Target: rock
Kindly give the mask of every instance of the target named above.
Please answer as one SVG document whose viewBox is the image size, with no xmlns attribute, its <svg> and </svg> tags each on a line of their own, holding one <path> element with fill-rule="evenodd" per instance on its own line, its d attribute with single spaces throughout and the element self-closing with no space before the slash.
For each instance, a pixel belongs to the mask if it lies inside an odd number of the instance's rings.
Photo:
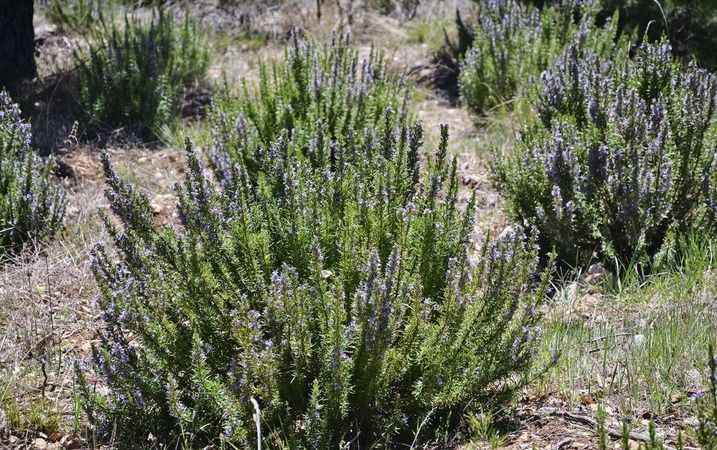
<svg viewBox="0 0 717 450">
<path fill-rule="evenodd" d="M 474 188 L 478 187 L 481 183 L 480 179 L 477 176 L 473 175 L 466 175 L 462 177 L 462 181 L 463 185 L 473 188 Z"/>
<path fill-rule="evenodd" d="M 699 426 L 699 419 L 696 417 L 688 417 L 683 420 L 683 422 L 687 427 L 695 429 Z"/>
<path fill-rule="evenodd" d="M 587 273 L 591 275 L 595 275 L 606 274 L 607 272 L 605 268 L 599 263 L 595 263 L 590 266 Z"/>
<path fill-rule="evenodd" d="M 591 265 L 588 270 L 584 278 L 585 283 L 593 285 L 599 283 L 604 280 L 608 273 L 606 269 L 599 263 Z"/>
<path fill-rule="evenodd" d="M 561 290 L 558 294 L 559 301 L 569 304 L 575 304 L 580 299 L 578 298 L 579 292 L 579 286 L 577 282 L 572 282 Z"/>
<path fill-rule="evenodd" d="M 645 341 L 645 336 L 641 334 L 637 334 L 633 336 L 633 341 L 634 345 L 639 346 L 637 347 L 644 345 Z"/>
<path fill-rule="evenodd" d="M 32 448 L 36 450 L 45 450 L 49 448 L 48 442 L 45 439 L 41 438 L 37 438 L 33 440 L 32 444 Z"/>
<path fill-rule="evenodd" d="M 549 416 L 555 414 L 558 408 L 545 406 L 538 409 L 537 413 L 541 416 Z"/>
<path fill-rule="evenodd" d="M 687 373 L 687 380 L 693 385 L 697 386 L 701 384 L 703 378 L 702 375 L 698 369 L 692 368 L 694 369 L 690 369 Z"/>
<path fill-rule="evenodd" d="M 48 436 L 49 440 L 54 443 L 54 442 L 58 442 L 63 438 L 63 434 L 59 432 L 55 431 Z"/>
<path fill-rule="evenodd" d="M 589 406 L 591 409 L 597 409 L 597 405 L 593 396 L 589 393 L 584 393 L 580 395 L 580 403 L 585 406 Z M 591 408 L 593 407 L 594 404 L 596 408 Z"/>
<path fill-rule="evenodd" d="M 509 241 L 513 239 L 516 233 L 514 226 L 508 225 L 501 232 L 498 236 L 497 241 L 504 242 L 505 242 Z"/>
<path fill-rule="evenodd" d="M 156 222 L 161 225 L 166 225 L 172 222 L 173 218 L 177 215 L 175 209 L 177 201 L 173 195 L 169 194 L 159 194 L 154 197 L 150 203 L 150 206 L 155 217 Z"/>
<path fill-rule="evenodd" d="M 65 435 L 60 441 L 61 448 L 69 450 L 73 450 L 78 449 L 82 447 L 82 443 L 78 436 L 70 435 Z"/>
<path fill-rule="evenodd" d="M 173 195 L 165 194 L 159 194 L 152 199 L 150 205 L 154 214 L 157 215 L 161 214 L 171 204 L 174 199 Z"/>
<path fill-rule="evenodd" d="M 99 180 L 103 178 L 103 173 L 100 161 L 95 155 L 85 151 L 73 151 L 65 155 L 60 160 L 63 166 L 61 170 L 63 174 L 75 180 Z"/>
</svg>

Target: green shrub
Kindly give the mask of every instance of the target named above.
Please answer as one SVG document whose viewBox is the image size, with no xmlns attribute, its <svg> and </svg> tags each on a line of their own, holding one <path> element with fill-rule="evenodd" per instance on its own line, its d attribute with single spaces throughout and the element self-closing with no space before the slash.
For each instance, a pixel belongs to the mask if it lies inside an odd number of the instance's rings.
<svg viewBox="0 0 717 450">
<path fill-rule="evenodd" d="M 356 53 L 337 41 L 329 49 L 294 43 L 283 62 L 263 72 L 256 104 L 248 111 L 249 98 L 238 101 L 240 113 L 218 112 L 210 178 L 197 154 L 189 147 L 186 182 L 178 190 L 183 229 L 154 229 L 148 199 L 114 174 L 107 160 L 108 199 L 122 229 L 106 221 L 115 246 L 96 249 L 93 267 L 100 288 L 104 319 L 100 345 L 94 349 L 95 369 L 104 376 L 109 393 L 98 396 L 78 368 L 88 414 L 101 436 L 114 435 L 124 449 L 145 445 L 150 432 L 158 445 L 196 447 L 214 444 L 244 448 L 256 445 L 253 400 L 259 402 L 263 448 L 389 448 L 435 441 L 443 431 L 453 437 L 464 413 L 474 407 L 489 411 L 504 404 L 524 382 L 538 328 L 536 311 L 544 296 L 547 278 L 535 279 L 536 255 L 518 227 L 485 247 L 481 259 L 475 261 L 470 248 L 474 211 L 473 201 L 464 213 L 457 208 L 456 160 L 448 160 L 446 127 L 436 153 L 425 162 L 425 175 L 419 171 L 423 132 L 400 105 L 402 90 L 374 57 L 359 66 Z M 231 135 L 220 124 L 233 123 Z"/>
<path fill-rule="evenodd" d="M 0 261 L 6 256 L 21 249 L 24 244 L 51 237 L 61 225 L 65 209 L 64 191 L 52 183 L 50 178 L 53 165 L 42 162 L 33 152 L 30 146 L 31 138 L 30 124 L 23 120 L 18 106 L 12 102 L 6 91 L 0 91 Z"/>
<path fill-rule="evenodd" d="M 526 90 L 563 50 L 568 43 L 577 40 L 588 40 L 600 53 L 611 51 L 617 38 L 617 17 L 603 29 L 594 26 L 594 11 L 570 0 L 539 10 L 535 7 L 523 5 L 516 0 L 486 0 L 481 2 L 478 19 L 473 35 L 472 47 L 467 53 L 460 69 L 459 85 L 462 98 L 467 105 L 476 112 L 482 112 L 512 99 Z M 575 17 L 581 17 L 578 24 Z"/>
<path fill-rule="evenodd" d="M 486 1 L 479 4 L 479 16 L 473 35 L 472 47 L 467 53 L 461 68 L 459 81 L 461 94 L 464 101 L 471 109 L 481 112 L 513 98 L 522 83 L 526 83 L 531 76 L 543 70 L 552 54 L 559 52 L 564 44 L 563 40 L 572 37 L 575 32 L 572 8 L 566 7 L 561 14 L 550 15 L 550 19 L 557 18 L 563 24 L 551 23 L 547 20 L 551 9 L 546 9 L 545 17 L 535 8 L 529 7 L 512 0 L 503 1 Z M 553 25 L 557 25 L 561 32 L 553 33 Z M 546 24 L 546 33 L 541 27 Z M 547 42 L 541 41 L 544 35 Z"/>
<path fill-rule="evenodd" d="M 217 100 L 217 107 L 210 118 L 215 130 L 215 148 L 220 150 L 217 155 L 226 154 L 234 160 L 243 160 L 252 174 L 264 157 L 263 153 L 283 134 L 301 144 L 309 146 L 307 156 L 316 167 L 323 164 L 322 148 L 325 142 L 335 142 L 338 146 L 361 145 L 366 137 L 363 131 L 387 126 L 397 119 L 403 127 L 409 120 L 405 106 L 407 92 L 402 82 L 388 75 L 381 55 L 373 50 L 360 65 L 355 52 L 349 48 L 347 41 L 335 38 L 325 49 L 302 45 L 294 38 L 284 58 L 286 62 L 269 67 L 263 64 L 260 68 L 260 82 L 255 93 L 245 83 L 240 97 L 221 96 Z M 403 134 L 398 137 L 403 145 L 408 137 Z M 382 142 L 383 147 L 391 146 L 393 142 Z"/>
<path fill-rule="evenodd" d="M 154 13 L 151 21 L 147 23 L 126 15 L 123 27 L 113 21 L 102 25 L 96 42 L 91 43 L 88 56 L 77 52 L 75 58 L 78 64 L 81 93 L 80 97 L 90 125 L 100 129 L 107 127 L 117 128 L 123 127 L 145 139 L 153 139 L 161 127 L 173 124 L 179 112 L 185 88 L 204 79 L 208 70 L 209 56 L 206 40 L 194 22 L 187 17 L 183 23 L 177 23 L 173 17 L 160 8 Z"/>
<path fill-rule="evenodd" d="M 499 157 L 495 166 L 498 184 L 508 199 L 513 217 L 521 223 L 526 220 L 538 229 L 543 252 L 555 249 L 561 261 L 571 266 L 583 266 L 595 258 L 612 266 L 616 260 L 621 266 L 635 263 L 645 267 L 662 248 L 669 236 L 678 239 L 703 224 L 705 204 L 709 203 L 714 169 L 714 136 L 713 121 L 717 83 L 714 76 L 691 65 L 684 67 L 673 60 L 669 44 L 643 45 L 631 61 L 624 56 L 606 60 L 576 45 L 569 47 L 556 64 L 542 75 L 543 86 L 535 102 L 539 122 L 526 128 L 514 153 Z"/>
</svg>

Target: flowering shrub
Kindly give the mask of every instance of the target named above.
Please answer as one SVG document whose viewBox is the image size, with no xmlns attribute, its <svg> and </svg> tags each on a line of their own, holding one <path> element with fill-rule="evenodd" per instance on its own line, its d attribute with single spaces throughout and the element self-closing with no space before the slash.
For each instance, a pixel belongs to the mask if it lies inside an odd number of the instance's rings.
<svg viewBox="0 0 717 450">
<path fill-rule="evenodd" d="M 30 124 L 23 120 L 18 106 L 12 102 L 6 91 L 0 91 L 0 261 L 9 253 L 19 250 L 25 242 L 51 237 L 61 225 L 65 207 L 64 192 L 50 182 L 50 173 L 52 165 L 43 163 L 32 151 L 30 147 L 31 133 Z"/>
<path fill-rule="evenodd" d="M 576 45 L 569 47 L 553 67 L 541 75 L 543 86 L 534 105 L 540 119 L 535 126 L 527 128 L 515 153 L 498 159 L 496 166 L 498 183 L 504 190 L 516 219 L 534 224 L 539 231 L 542 250 L 556 249 L 560 259 L 572 266 L 586 264 L 593 258 L 624 264 L 646 262 L 660 250 L 669 233 L 679 237 L 700 223 L 714 173 L 714 143 L 711 126 L 714 112 L 717 83 L 713 75 L 694 66 L 682 67 L 673 60 L 669 44 L 643 45 L 631 61 L 625 56 L 606 60 Z"/>
<path fill-rule="evenodd" d="M 149 23 L 127 16 L 122 27 L 112 21 L 108 24 L 103 22 L 96 41 L 90 45 L 88 56 L 77 52 L 74 57 L 78 63 L 81 101 L 91 125 L 98 127 L 126 127 L 141 138 L 152 139 L 160 127 L 171 124 L 178 114 L 185 87 L 204 78 L 208 69 L 209 55 L 205 39 L 194 23 L 187 17 L 182 25 L 160 8 Z"/>
<path fill-rule="evenodd" d="M 466 104 L 476 112 L 481 112 L 507 101 L 524 92 L 561 53 L 567 44 L 577 39 L 585 40 L 600 54 L 612 52 L 617 36 L 617 15 L 603 28 L 594 27 L 595 15 L 590 4 L 567 0 L 546 7 L 541 10 L 514 0 L 485 0 L 480 2 L 480 10 L 473 37 L 473 46 L 467 53 L 460 70 L 459 82 L 461 95 Z M 580 17 L 579 23 L 575 18 Z"/>
<path fill-rule="evenodd" d="M 269 68 L 265 65 L 260 66 L 260 82 L 255 96 L 251 94 L 248 86 L 244 85 L 242 97 L 219 97 L 212 119 L 215 130 L 215 155 L 227 154 L 234 158 L 244 159 L 250 168 L 255 167 L 263 155 L 246 152 L 256 152 L 256 146 L 268 148 L 285 132 L 288 137 L 310 146 L 305 155 L 317 165 L 323 164 L 321 150 L 324 140 L 334 141 L 342 145 L 355 141 L 363 141 L 362 129 L 386 126 L 385 121 L 397 119 L 404 125 L 408 120 L 404 103 L 407 97 L 403 83 L 387 74 L 381 54 L 373 51 L 360 64 L 355 52 L 348 45 L 347 38 L 334 38 L 327 48 L 319 49 L 314 46 L 304 47 L 294 35 L 290 48 L 285 56 L 286 63 Z M 401 134 L 400 139 L 405 142 L 407 136 Z"/>
<path fill-rule="evenodd" d="M 417 444 L 437 440 L 441 429 L 452 435 L 465 411 L 475 406 L 488 410 L 503 403 L 524 383 L 538 329 L 536 311 L 544 296 L 547 279 L 535 280 L 536 254 L 519 227 L 507 232 L 476 260 L 469 248 L 474 216 L 473 201 L 463 213 L 457 206 L 456 162 L 447 156 L 448 131 L 444 127 L 438 149 L 419 171 L 423 131 L 402 108 L 373 109 L 400 99 L 400 85 L 383 73 L 374 58 L 359 66 L 356 54 L 338 41 L 325 50 L 295 42 L 284 61 L 272 69 L 272 95 L 257 102 L 253 113 L 223 120 L 236 124 L 231 134 L 215 123 L 217 140 L 208 170 L 197 153 L 188 145 L 186 180 L 178 191 L 183 230 L 153 228 L 149 200 L 117 176 L 105 160 L 109 202 L 122 227 L 106 222 L 114 241 L 113 251 L 100 245 L 95 252 L 94 267 L 105 315 L 100 344 L 94 350 L 95 367 L 109 388 L 106 395 L 97 394 L 78 367 L 88 415 L 102 436 L 116 436 L 121 447 L 146 446 L 149 434 L 157 445 L 250 447 L 260 440 L 265 448 L 370 448 Z M 259 436 L 254 420 L 253 400 L 261 411 Z M 261 86 L 270 85 L 269 71 L 263 71 Z M 273 115 L 275 101 L 285 113 Z"/>
</svg>

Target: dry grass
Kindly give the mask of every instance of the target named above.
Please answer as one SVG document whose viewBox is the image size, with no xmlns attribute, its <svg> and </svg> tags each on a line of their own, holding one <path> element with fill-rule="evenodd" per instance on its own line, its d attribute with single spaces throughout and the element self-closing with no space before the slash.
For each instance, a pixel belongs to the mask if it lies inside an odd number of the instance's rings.
<svg viewBox="0 0 717 450">
<path fill-rule="evenodd" d="M 56 240 L 41 247 L 41 251 L 28 252 L 17 257 L 13 263 L 6 264 L 0 272 L 0 343 L 0 380 L 0 389 L 4 405 L 16 404 L 23 433 L 34 430 L 48 432 L 58 430 L 43 430 L 41 418 L 32 418 L 31 411 L 40 404 L 45 406 L 36 415 L 56 416 L 60 418 L 57 428 L 67 432 L 74 431 L 75 413 L 73 406 L 74 362 L 88 356 L 97 316 L 94 300 L 97 292 L 89 267 L 88 252 L 97 241 L 105 237 L 96 216 L 102 202 L 101 187 L 94 183 L 84 183 L 72 188 L 65 230 Z"/>
</svg>

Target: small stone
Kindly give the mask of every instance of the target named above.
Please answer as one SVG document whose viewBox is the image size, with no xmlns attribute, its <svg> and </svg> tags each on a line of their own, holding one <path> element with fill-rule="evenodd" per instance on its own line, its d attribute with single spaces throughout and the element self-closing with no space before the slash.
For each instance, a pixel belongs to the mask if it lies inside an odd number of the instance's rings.
<svg viewBox="0 0 717 450">
<path fill-rule="evenodd" d="M 563 299 L 569 303 L 575 303 L 578 299 L 579 290 L 579 286 L 577 282 L 572 282 L 566 287 L 562 293 Z"/>
<path fill-rule="evenodd" d="M 645 336 L 641 334 L 637 334 L 633 336 L 633 342 L 636 346 L 640 346 L 644 345 L 645 341 Z"/>
<path fill-rule="evenodd" d="M 500 241 L 504 241 L 509 238 L 515 234 L 515 230 L 512 226 L 508 225 L 501 232 L 498 236 L 497 240 Z"/>
<path fill-rule="evenodd" d="M 62 444 L 62 448 L 64 448 L 68 450 L 75 450 L 82 447 L 82 443 L 79 438 L 75 437 L 71 439 L 70 439 L 66 442 Z"/>
<path fill-rule="evenodd" d="M 462 181 L 463 185 L 468 186 L 472 188 L 474 188 L 480 185 L 481 181 L 480 180 L 477 176 L 471 175 L 466 175 L 462 177 Z"/>
<path fill-rule="evenodd" d="M 167 209 L 169 205 L 176 203 L 176 201 L 172 195 L 166 194 L 161 194 L 154 197 L 150 205 L 154 214 L 158 215 L 162 213 Z"/>
<path fill-rule="evenodd" d="M 606 269 L 599 263 L 595 263 L 590 266 L 587 273 L 591 275 L 604 274 L 606 273 Z"/>
<path fill-rule="evenodd" d="M 591 265 L 588 270 L 584 278 L 585 283 L 592 285 L 598 284 L 604 279 L 607 274 L 606 270 L 601 264 L 597 263 Z"/>
<path fill-rule="evenodd" d="M 580 401 L 582 405 L 587 406 L 593 405 L 596 404 L 594 397 L 589 393 L 585 392 L 580 394 Z"/>
<path fill-rule="evenodd" d="M 687 373 L 687 377 L 686 377 L 689 382 L 694 385 L 700 385 L 702 380 L 702 375 L 698 369 L 692 368 L 694 369 L 690 369 Z"/>
<path fill-rule="evenodd" d="M 333 272 L 329 270 L 324 269 L 322 270 L 321 271 L 321 277 L 322 279 L 326 279 L 330 278 L 333 274 Z"/>
<path fill-rule="evenodd" d="M 699 426 L 699 419 L 696 417 L 688 417 L 683 420 L 684 424 L 689 427 L 695 429 Z"/>
<path fill-rule="evenodd" d="M 32 448 L 36 450 L 44 450 L 48 449 L 48 442 L 45 440 L 41 438 L 37 438 L 33 440 L 32 444 Z"/>
</svg>

